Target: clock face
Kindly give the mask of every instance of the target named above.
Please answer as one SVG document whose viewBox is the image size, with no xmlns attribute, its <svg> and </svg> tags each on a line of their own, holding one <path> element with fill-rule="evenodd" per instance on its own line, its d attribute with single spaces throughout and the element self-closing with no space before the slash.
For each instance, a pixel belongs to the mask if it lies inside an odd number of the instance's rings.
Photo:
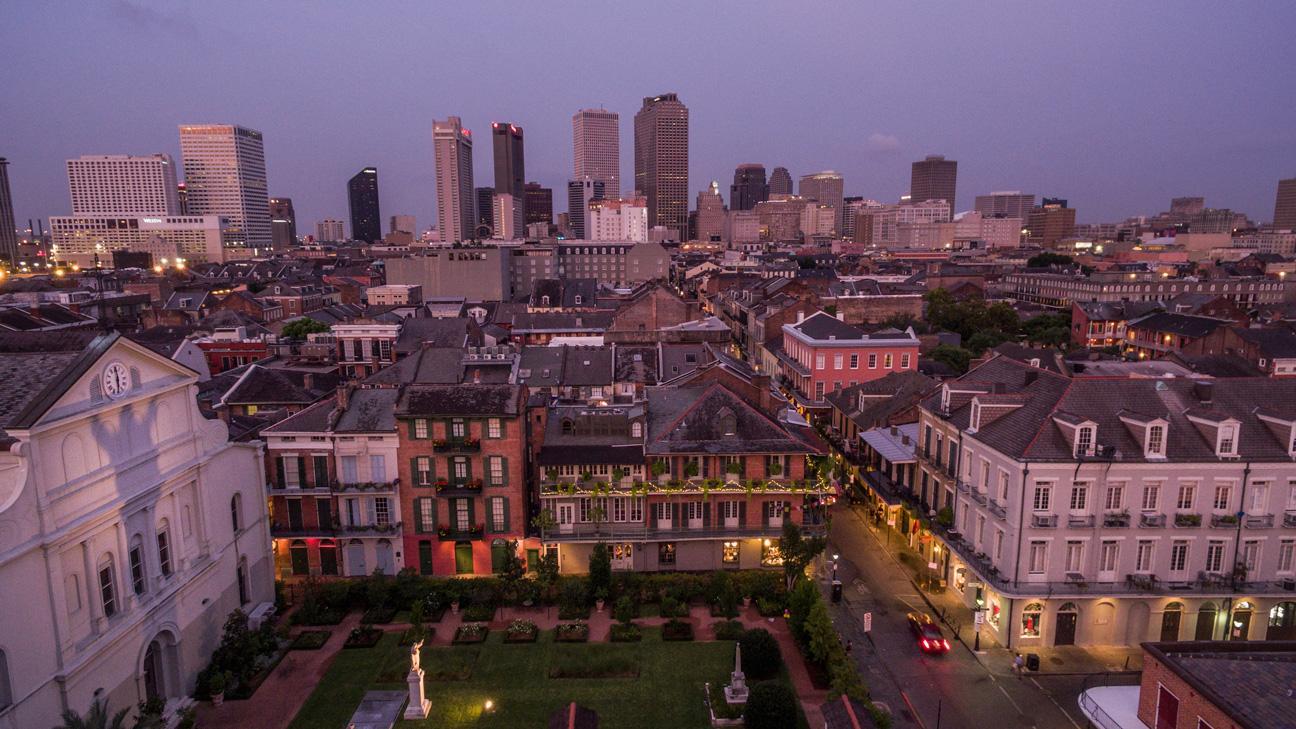
<svg viewBox="0 0 1296 729">
<path fill-rule="evenodd" d="M 119 397 L 128 391 L 130 381 L 128 369 L 121 362 L 112 362 L 104 370 L 102 376 L 102 383 L 105 394 L 113 398 Z"/>
</svg>

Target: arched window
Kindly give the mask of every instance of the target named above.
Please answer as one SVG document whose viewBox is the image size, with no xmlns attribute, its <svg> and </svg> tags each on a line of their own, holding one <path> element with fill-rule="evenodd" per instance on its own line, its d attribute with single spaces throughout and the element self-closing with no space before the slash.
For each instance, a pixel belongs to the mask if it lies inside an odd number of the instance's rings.
<svg viewBox="0 0 1296 729">
<path fill-rule="evenodd" d="M 569 419 L 563 419 L 561 422 L 561 430 L 562 434 L 568 435 L 572 434 L 574 429 L 573 422 Z"/>
<path fill-rule="evenodd" d="M 168 577 L 172 574 L 173 570 L 169 530 L 169 522 L 165 519 L 161 519 L 157 526 L 156 535 L 158 555 L 158 560 L 161 574 L 164 578 Z"/>
<path fill-rule="evenodd" d="M 242 519 L 241 508 L 242 504 L 241 493 L 235 493 L 231 500 L 231 518 L 234 533 L 238 533 L 242 527 Z"/>
<path fill-rule="evenodd" d="M 722 408 L 717 414 L 717 421 L 722 435 L 731 436 L 736 434 L 736 417 L 732 410 L 728 408 Z"/>
<path fill-rule="evenodd" d="M 642 437 L 642 423 L 638 421 L 634 421 L 631 425 L 631 436 L 635 438 Z"/>
<path fill-rule="evenodd" d="M 132 587 L 134 594 L 141 595 L 147 591 L 147 578 L 144 557 L 143 537 L 137 534 L 131 538 L 128 556 Z"/>
<path fill-rule="evenodd" d="M 83 441 L 77 433 L 71 433 L 64 438 L 62 444 L 62 457 L 64 469 L 64 476 L 66 480 L 70 481 L 84 475 L 87 471 Z"/>
<path fill-rule="evenodd" d="M 103 615 L 108 618 L 115 616 L 120 610 L 119 598 L 116 583 L 115 568 L 111 554 L 105 554 L 100 560 L 98 566 L 98 581 Z"/>
<path fill-rule="evenodd" d="M 6 654 L 0 649 L 0 711 L 13 704 Z"/>
<path fill-rule="evenodd" d="M 1021 619 L 1021 636 L 1034 638 L 1040 636 L 1040 621 L 1043 610 L 1043 605 L 1037 602 L 1033 602 L 1024 607 Z"/>
</svg>

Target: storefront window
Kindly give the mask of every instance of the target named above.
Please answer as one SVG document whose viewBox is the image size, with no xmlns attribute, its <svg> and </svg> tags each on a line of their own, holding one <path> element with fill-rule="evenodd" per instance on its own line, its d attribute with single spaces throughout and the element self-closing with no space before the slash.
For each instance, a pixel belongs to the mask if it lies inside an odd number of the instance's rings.
<svg viewBox="0 0 1296 729">
<path fill-rule="evenodd" d="M 1043 607 L 1040 603 L 1030 603 L 1023 609 L 1022 618 L 1022 627 L 1021 636 L 1032 638 L 1040 636 L 1040 623 Z"/>
<path fill-rule="evenodd" d="M 777 542 L 765 538 L 762 542 L 761 562 L 762 566 L 781 566 L 784 562 Z"/>
<path fill-rule="evenodd" d="M 675 543 L 668 542 L 659 544 L 659 557 L 658 562 L 662 565 L 674 565 L 676 562 L 676 547 Z"/>
<path fill-rule="evenodd" d="M 987 613 L 987 620 L 997 631 L 1000 627 L 1001 611 L 1001 607 L 997 598 L 991 597 L 989 600 L 989 605 Z"/>
<path fill-rule="evenodd" d="M 722 562 L 725 564 L 737 564 L 739 560 L 739 542 L 735 541 L 726 541 L 722 543 Z"/>
<path fill-rule="evenodd" d="M 617 543 L 612 545 L 612 558 L 615 560 L 630 560 L 632 557 L 632 545 L 628 543 Z"/>
</svg>

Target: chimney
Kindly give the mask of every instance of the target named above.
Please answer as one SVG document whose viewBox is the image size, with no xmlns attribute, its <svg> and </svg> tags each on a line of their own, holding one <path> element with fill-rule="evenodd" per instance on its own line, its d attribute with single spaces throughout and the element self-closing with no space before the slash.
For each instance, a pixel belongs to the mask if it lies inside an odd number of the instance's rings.
<svg viewBox="0 0 1296 729">
<path fill-rule="evenodd" d="M 348 405 L 350 392 L 353 386 L 347 382 L 338 387 L 337 396 L 337 409 L 341 411 L 346 409 Z"/>
<path fill-rule="evenodd" d="M 910 443 L 910 437 L 907 435 L 903 435 L 901 439 L 902 440 L 902 444 L 907 445 L 911 444 Z"/>
<path fill-rule="evenodd" d="M 797 314 L 797 320 L 796 320 L 798 324 L 802 322 L 804 320 L 805 316 L 803 311 L 798 311 Z"/>
<path fill-rule="evenodd" d="M 1029 385 L 1036 381 L 1038 377 L 1038 371 L 1032 369 L 1028 369 L 1024 374 L 1024 384 Z"/>
<path fill-rule="evenodd" d="M 1212 403 L 1213 395 L 1213 382 L 1205 381 L 1196 381 L 1193 386 L 1194 394 L 1200 403 L 1204 405 L 1208 405 Z"/>
<path fill-rule="evenodd" d="M 890 429 L 890 434 L 893 436 L 898 434 L 898 427 L 894 425 L 891 425 L 889 431 Z"/>
<path fill-rule="evenodd" d="M 840 321 L 844 322 L 844 311 L 839 310 L 836 315 L 836 318 Z"/>
</svg>

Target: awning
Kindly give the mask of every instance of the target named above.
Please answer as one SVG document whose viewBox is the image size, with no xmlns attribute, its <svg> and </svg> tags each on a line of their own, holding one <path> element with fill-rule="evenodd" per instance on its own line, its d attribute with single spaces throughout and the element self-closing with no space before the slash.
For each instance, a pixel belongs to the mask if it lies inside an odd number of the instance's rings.
<svg viewBox="0 0 1296 729">
<path fill-rule="evenodd" d="M 882 458 L 891 463 L 916 463 L 915 453 L 918 427 L 916 422 L 895 427 L 895 432 L 890 428 L 878 428 L 862 432 L 858 435 L 862 441 L 872 447 Z"/>
</svg>

